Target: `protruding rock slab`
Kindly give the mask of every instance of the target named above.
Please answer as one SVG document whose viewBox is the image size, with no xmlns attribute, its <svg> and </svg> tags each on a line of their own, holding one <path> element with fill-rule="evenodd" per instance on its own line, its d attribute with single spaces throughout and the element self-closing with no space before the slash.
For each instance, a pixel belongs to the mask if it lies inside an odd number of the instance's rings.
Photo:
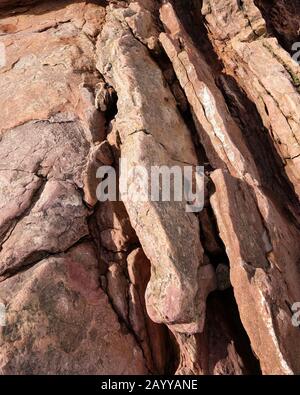
<svg viewBox="0 0 300 395">
<path fill-rule="evenodd" d="M 121 157 L 126 160 L 129 171 L 138 164 L 150 171 L 150 166 L 198 164 L 190 134 L 176 107 L 176 103 L 164 80 L 160 69 L 153 61 L 144 45 L 135 38 L 126 23 L 123 10 L 110 6 L 108 10 L 107 19 L 97 44 L 98 52 L 98 69 L 115 89 L 118 95 L 118 112 L 115 119 L 114 128 L 118 133 L 120 139 Z M 149 315 L 156 322 L 161 322 L 171 325 L 176 325 L 176 329 L 185 332 L 197 332 L 203 328 L 205 313 L 205 299 L 200 294 L 202 286 L 200 269 L 203 262 L 203 252 L 200 240 L 198 221 L 194 215 L 185 211 L 185 202 L 146 202 L 123 199 L 130 218 L 144 250 L 152 265 L 151 278 L 146 291 L 146 302 Z M 133 177 L 129 180 L 138 192 L 139 177 Z"/>
<path fill-rule="evenodd" d="M 300 330 L 292 325 L 292 316 L 290 308 L 296 300 L 299 281 L 299 272 L 295 271 L 300 263 L 292 260 L 281 261 L 277 246 L 273 250 L 269 240 L 268 230 L 257 207 L 256 200 L 248 185 L 217 169 L 211 176 L 217 190 L 211 198 L 211 203 L 216 216 L 221 237 L 225 245 L 230 262 L 230 277 L 242 322 L 249 336 L 253 350 L 260 360 L 261 367 L 263 374 L 287 374 L 300 373 Z M 294 272 L 294 279 L 290 277 L 289 270 Z"/>
<path fill-rule="evenodd" d="M 266 25 L 259 10 L 255 5 L 254 0 L 246 0 L 241 3 L 234 0 L 226 1 L 226 6 L 218 0 L 205 0 L 203 3 L 202 12 L 206 19 L 210 37 L 216 50 L 223 62 L 227 73 L 231 74 L 237 81 L 257 107 L 265 126 L 268 130 L 290 180 L 294 186 L 296 193 L 300 196 L 300 70 L 298 65 L 291 59 L 290 55 L 279 46 L 275 38 L 267 37 Z"/>
<path fill-rule="evenodd" d="M 190 105 L 200 139 L 206 150 L 207 155 L 213 167 L 227 169 L 236 176 L 242 177 L 249 172 L 257 180 L 257 175 L 253 161 L 247 149 L 241 132 L 228 111 L 224 98 L 215 83 L 211 70 L 201 54 L 195 46 L 183 26 L 170 2 L 166 2 L 160 9 L 160 18 L 164 25 L 166 33 L 160 33 L 160 40 L 169 58 L 172 63 L 176 74 L 181 86 L 184 90 Z"/>
</svg>

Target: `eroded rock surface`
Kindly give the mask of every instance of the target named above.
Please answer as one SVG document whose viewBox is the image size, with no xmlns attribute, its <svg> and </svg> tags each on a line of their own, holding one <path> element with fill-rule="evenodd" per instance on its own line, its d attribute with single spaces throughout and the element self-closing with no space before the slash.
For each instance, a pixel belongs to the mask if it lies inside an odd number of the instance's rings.
<svg viewBox="0 0 300 395">
<path fill-rule="evenodd" d="M 234 0 L 227 2 L 227 7 L 223 7 L 222 1 L 207 0 L 203 2 L 202 12 L 207 21 L 209 33 L 219 55 L 223 61 L 227 72 L 235 77 L 240 85 L 247 93 L 250 98 L 255 103 L 263 121 L 271 136 L 274 144 L 285 168 L 286 172 L 299 196 L 299 165 L 300 161 L 299 128 L 299 68 L 289 55 L 278 44 L 277 40 L 273 37 L 267 37 L 266 24 L 259 10 L 255 5 L 253 0 L 246 0 L 240 5 Z"/>
<path fill-rule="evenodd" d="M 0 6 L 0 300 L 5 307 L 5 326 L 0 327 L 0 374 L 202 374 L 227 375 L 300 373 L 300 331 L 293 323 L 293 304 L 300 301 L 300 144 L 300 68 L 291 57 L 291 46 L 299 37 L 299 7 L 283 0 L 266 1 L 262 0 L 84 1 L 79 0 L 37 1 L 2 0 Z M 97 170 L 110 165 L 116 170 L 116 182 L 126 180 L 126 173 L 141 165 L 149 173 L 152 166 L 175 166 L 179 169 L 188 166 L 204 166 L 203 208 L 200 213 L 187 212 L 188 201 L 145 201 L 138 199 L 149 182 L 143 174 L 131 173 L 128 181 L 132 188 L 115 201 L 99 202 Z"/>
<path fill-rule="evenodd" d="M 6 325 L 1 332 L 1 347 L 0 370 L 2 374 L 74 374 L 142 374 L 147 372 L 142 353 L 132 336 L 121 326 L 104 293 L 99 286 L 98 269 L 98 262 L 93 248 L 90 243 L 83 243 L 64 254 L 58 255 L 44 259 L 36 265 L 24 272 L 16 275 L 0 284 L 0 298 L 7 306 Z"/>
<path fill-rule="evenodd" d="M 118 132 L 121 144 L 121 157 L 127 160 L 128 171 L 136 165 L 143 165 L 147 170 L 156 165 L 169 165 L 196 164 L 197 160 L 190 134 L 176 107 L 175 101 L 164 81 L 160 68 L 154 63 L 145 47 L 135 38 L 128 26 L 122 9 L 110 7 L 105 24 L 97 45 L 99 57 L 98 68 L 108 82 L 113 85 L 118 95 L 118 113 L 116 117 L 114 127 Z M 199 225 L 194 215 L 185 212 L 184 203 L 178 202 L 135 202 L 129 198 L 125 203 L 132 225 L 136 231 L 142 246 L 153 267 L 146 293 L 147 306 L 150 316 L 154 321 L 175 325 L 177 330 L 196 332 L 204 325 L 205 303 L 198 293 L 202 292 L 201 267 L 203 263 L 203 250 L 200 242 Z M 155 231 L 153 231 L 153 221 L 155 221 Z M 151 80 L 147 77 L 151 73 Z"/>
<path fill-rule="evenodd" d="M 98 242 L 117 253 L 110 260 L 126 262 L 126 252 L 131 245 L 138 245 L 138 241 L 127 217 L 126 210 L 112 207 L 102 221 L 94 221 L 95 172 L 99 166 L 106 165 L 114 160 L 105 140 L 105 115 L 95 108 L 95 87 L 101 80 L 95 66 L 95 41 L 105 17 L 105 6 L 77 1 L 60 1 L 55 3 L 41 2 L 35 7 L 20 9 L 17 18 L 8 9 L 1 14 L 0 28 L 2 33 L 1 40 L 6 49 L 6 63 L 1 69 L 1 103 L 2 107 L 0 151 L 1 149 L 0 178 L 1 205 L 0 210 L 0 251 L 1 301 L 6 307 L 6 326 L 1 328 L 0 364 L 2 374 L 84 374 L 144 374 L 150 371 L 152 355 L 146 360 L 139 340 L 118 311 L 102 281 L 102 277 L 110 279 L 111 268 L 107 267 L 106 256 L 98 248 Z M 128 303 L 129 284 L 125 282 L 123 303 Z"/>
<path fill-rule="evenodd" d="M 227 174 L 223 174 L 221 170 L 217 170 L 211 175 L 216 187 L 216 192 L 211 199 L 213 208 L 218 220 L 218 224 L 230 261 L 230 275 L 242 321 L 251 340 L 253 349 L 260 360 L 262 371 L 268 374 L 291 374 L 299 370 L 297 351 L 300 345 L 299 330 L 290 324 L 291 320 L 291 314 L 290 307 L 297 298 L 298 287 L 294 281 L 298 282 L 297 256 L 293 260 L 288 260 L 291 250 L 286 251 L 286 259 L 281 258 L 285 253 L 283 249 L 272 248 L 268 235 L 268 231 L 256 206 L 255 198 L 247 186 Z M 285 262 L 283 267 L 276 263 L 276 255 L 280 253 L 278 262 Z M 290 276 L 293 269 L 293 262 L 295 267 L 294 275 Z M 246 214 L 251 210 L 251 215 Z M 281 280 L 286 277 L 286 281 Z"/>
</svg>

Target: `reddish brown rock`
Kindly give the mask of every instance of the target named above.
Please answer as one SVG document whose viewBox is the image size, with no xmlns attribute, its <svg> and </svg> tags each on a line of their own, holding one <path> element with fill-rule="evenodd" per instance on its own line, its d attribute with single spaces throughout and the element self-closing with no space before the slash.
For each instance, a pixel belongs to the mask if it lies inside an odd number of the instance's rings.
<svg viewBox="0 0 300 395">
<path fill-rule="evenodd" d="M 206 320 L 204 331 L 200 334 L 191 336 L 180 334 L 175 335 L 178 342 L 181 348 L 180 362 L 177 370 L 177 374 L 216 375 L 234 375 L 255 374 L 260 373 L 255 360 L 251 355 L 251 350 L 247 341 L 243 336 L 243 329 L 239 322 L 233 318 L 236 313 L 234 304 L 231 295 L 227 292 L 222 295 L 212 294 L 208 297 Z"/>
<path fill-rule="evenodd" d="M 131 284 L 131 295 L 129 307 L 131 314 L 131 318 L 141 327 L 136 332 L 144 344 L 141 344 L 147 353 L 150 353 L 151 357 L 148 360 L 148 366 L 152 367 L 152 371 L 157 372 L 161 374 L 165 373 L 168 360 L 168 338 L 166 328 L 153 322 L 148 315 L 145 302 L 145 291 L 150 278 L 150 263 L 141 248 L 138 248 L 130 253 L 127 259 L 128 267 L 128 273 Z M 144 321 L 140 319 L 139 316 L 144 316 Z"/>
<path fill-rule="evenodd" d="M 94 4 L 76 1 L 60 0 L 54 3 L 44 2 L 18 15 L 18 18 L 8 13 L 3 15 L 0 22 L 0 32 L 4 33 L 1 40 L 6 50 L 6 65 L 0 69 L 1 78 L 0 87 L 0 101 L 5 103 L 2 115 L 1 130 L 5 130 L 32 120 L 45 120 L 58 113 L 65 113 L 69 116 L 74 116 L 74 112 L 81 118 L 89 135 L 103 136 L 101 117 L 94 107 L 94 100 L 89 99 L 89 86 L 97 81 L 94 66 L 94 46 L 88 35 L 97 36 L 105 15 L 105 9 Z M 13 112 L 15 117 L 10 117 Z"/>
<path fill-rule="evenodd" d="M 197 160 L 189 131 L 179 113 L 173 96 L 164 82 L 161 71 L 151 58 L 144 46 L 134 37 L 126 23 L 124 9 L 110 6 L 104 27 L 97 43 L 98 57 L 98 69 L 118 93 L 118 110 L 113 128 L 119 132 L 121 157 L 127 160 L 127 164 L 129 171 L 136 165 L 142 165 L 149 171 L 151 165 L 169 165 L 196 164 Z M 198 224 L 196 218 L 185 210 L 184 202 L 169 202 L 135 201 L 131 198 L 122 196 L 131 221 L 145 253 L 155 268 L 151 273 L 151 278 L 146 291 L 146 298 L 148 313 L 155 322 L 176 325 L 176 330 L 196 332 L 202 329 L 204 322 L 205 300 L 199 293 L 203 288 L 201 282 L 200 268 L 203 263 L 203 251 L 200 241 Z M 138 191 L 139 178 L 133 176 L 128 182 Z M 151 80 L 147 77 L 151 73 Z"/>
<path fill-rule="evenodd" d="M 155 9 L 155 2 L 151 1 L 134 1 L 129 4 L 129 6 L 124 15 L 127 23 L 135 37 L 148 46 L 149 50 L 159 51 L 158 44 L 158 29 L 156 25 L 156 14 L 154 13 Z"/>
<path fill-rule="evenodd" d="M 105 7 L 80 1 L 59 1 L 55 2 L 41 2 L 37 5 L 20 9 L 17 16 L 4 10 L 0 21 L 1 39 L 6 49 L 6 65 L 0 69 L 0 102 L 3 107 L 0 144 L 0 273 L 1 277 L 0 296 L 7 307 L 7 325 L 1 329 L 0 354 L 1 373 L 6 374 L 134 374 L 148 373 L 142 350 L 129 328 L 125 327 L 121 315 L 124 301 L 128 303 L 128 281 L 123 282 L 112 264 L 106 278 L 108 298 L 100 287 L 100 275 L 107 272 L 106 262 L 100 261 L 101 253 L 83 240 L 94 238 L 96 247 L 101 239 L 117 254 L 128 249 L 130 243 L 138 243 L 125 211 L 124 218 L 116 219 L 122 210 L 108 211 L 103 221 L 90 221 L 95 203 L 95 173 L 98 167 L 114 161 L 104 139 L 105 132 L 104 115 L 95 108 L 94 89 L 100 78 L 95 68 L 95 38 L 99 32 L 105 15 Z M 105 234 L 110 227 L 116 227 L 116 234 Z"/>
<path fill-rule="evenodd" d="M 292 52 L 292 48 L 293 44 L 299 41 L 299 35 L 300 23 L 299 19 L 300 13 L 300 5 L 299 1 L 278 0 L 274 1 L 262 0 L 255 0 L 256 6 L 260 9 L 265 20 L 267 24 L 268 29 L 277 37 L 280 43 L 288 52 Z"/>
<path fill-rule="evenodd" d="M 226 169 L 224 174 L 230 173 L 242 181 L 235 181 L 245 187 L 253 197 L 252 202 L 248 207 L 235 205 L 234 198 L 235 194 L 229 195 L 227 203 L 228 216 L 232 221 L 236 215 L 241 217 L 239 226 L 230 231 L 228 226 L 222 230 L 224 213 L 225 209 L 217 208 L 212 199 L 213 206 L 226 250 L 232 266 L 236 261 L 238 249 L 232 247 L 232 231 L 236 236 L 238 243 L 246 242 L 247 250 L 245 261 L 255 262 L 264 271 L 268 272 L 267 267 L 269 260 L 280 270 L 281 276 L 285 276 L 286 292 L 290 296 L 289 303 L 299 298 L 299 288 L 296 284 L 299 280 L 299 251 L 298 247 L 299 233 L 298 226 L 287 217 L 277 199 L 266 192 L 259 167 L 263 163 L 254 163 L 251 153 L 240 130 L 228 111 L 225 101 L 213 80 L 208 74 L 209 67 L 193 45 L 170 3 L 166 3 L 161 10 L 161 18 L 165 25 L 167 33 L 161 34 L 160 39 L 173 65 L 179 80 L 187 95 L 192 107 L 198 132 L 210 159 L 214 165 Z M 260 360 L 263 373 L 270 373 L 274 370 L 290 372 L 297 372 L 299 362 L 292 349 L 291 343 L 287 342 L 285 346 L 285 353 L 291 356 L 292 367 L 285 368 L 285 357 L 278 357 L 276 346 L 271 352 L 267 346 L 265 351 L 261 344 L 254 346 L 256 342 L 255 335 L 244 322 L 244 318 L 249 321 L 249 317 L 245 311 L 241 316 L 257 356 L 261 354 Z M 248 2 L 245 6 L 253 19 L 253 24 L 251 29 L 242 18 L 224 18 L 228 36 L 236 39 L 236 35 L 241 35 L 240 39 L 245 41 L 245 37 L 254 37 L 252 28 L 259 32 L 264 22 L 258 18 L 256 8 Z M 288 296 L 284 297 L 277 291 L 278 274 L 276 270 L 265 279 L 265 284 L 259 283 L 258 287 L 263 294 L 266 286 L 278 299 L 278 306 L 284 306 Z M 245 296 L 245 290 L 242 286 L 243 302 L 236 296 L 240 310 L 246 309 L 246 304 L 254 311 L 256 305 L 260 303 L 259 295 L 253 298 Z M 222 13 L 236 12 L 239 17 L 242 12 L 237 6 L 230 8 L 224 7 L 219 9 L 220 4 L 216 4 L 210 9 L 217 14 L 217 9 Z M 267 323 L 269 330 L 274 331 L 277 343 L 284 336 L 284 328 L 280 334 L 280 325 L 272 322 Z M 209 13 L 208 19 L 222 39 L 226 41 L 227 37 Z M 216 199 L 224 200 L 225 183 L 223 187 L 219 186 L 219 195 Z M 210 99 L 206 102 L 204 92 L 209 92 Z M 250 226 L 256 211 L 258 219 Z M 245 229 L 250 240 L 244 239 L 243 233 Z M 246 29 L 240 31 L 243 22 Z M 289 321 L 285 326 L 292 326 Z M 258 217 L 262 222 L 261 229 Z M 206 76 L 203 70 L 207 70 Z M 212 177 L 214 181 L 217 175 Z M 265 69 L 265 73 L 270 72 Z M 288 329 L 293 332 L 293 328 Z"/>
<path fill-rule="evenodd" d="M 0 0 L 0 235 L 0 302 L 6 306 L 6 326 L 0 327 L 0 374 L 153 374 L 160 373 L 232 375 L 257 374 L 300 374 L 300 349 L 299 330 L 292 319 L 293 304 L 300 300 L 299 141 L 299 68 L 289 54 L 291 44 L 299 35 L 296 2 L 253 0 L 176 0 L 160 2 L 153 0 L 87 2 L 78 0 L 37 1 Z M 131 196 L 122 196 L 122 201 L 98 202 L 96 191 L 98 185 L 97 170 L 102 166 L 114 166 L 117 180 L 124 181 L 125 159 L 130 171 L 138 164 L 149 170 L 153 165 L 205 167 L 204 210 L 196 215 L 186 211 L 186 202 L 140 201 L 145 176 L 130 174 Z"/>
<path fill-rule="evenodd" d="M 217 0 L 204 0 L 202 12 L 206 19 L 211 39 L 220 57 L 224 63 L 226 71 L 234 77 L 256 105 L 265 126 L 269 131 L 271 137 L 284 166 L 287 174 L 299 197 L 300 185 L 299 175 L 300 157 L 299 133 L 300 115 L 299 111 L 300 105 L 299 82 L 300 74 L 298 65 L 291 59 L 290 55 L 281 48 L 275 38 L 266 36 L 266 25 L 259 10 L 255 5 L 253 0 L 246 0 L 240 5 L 234 0 L 228 1 L 226 8 Z"/>
<path fill-rule="evenodd" d="M 130 246 L 138 243 L 138 239 L 134 230 L 132 227 L 125 208 L 123 202 L 111 202 L 107 201 L 100 204 L 100 206 L 96 212 L 96 219 L 98 227 L 100 230 L 100 239 L 102 247 L 111 252 L 126 252 Z"/>
<path fill-rule="evenodd" d="M 46 258 L 30 269 L 11 278 L 0 284 L 0 300 L 7 306 L 6 317 L 6 327 L 1 327 L 0 344 L 0 374 L 143 374 L 147 373 L 142 353 L 132 336 L 121 327 L 108 301 L 107 297 L 99 286 L 97 261 L 93 247 L 89 244 L 81 244 L 67 253 Z"/>
<path fill-rule="evenodd" d="M 85 217 L 87 213 L 84 207 L 80 196 L 74 187 L 67 183 L 53 181 L 49 181 L 45 186 L 38 201 L 27 216 L 20 220 L 10 233 L 9 237 L 2 245 L 0 254 L 1 264 L 1 275 L 6 275 L 14 272 L 22 266 L 27 266 L 50 254 L 66 251 L 72 245 L 88 234 L 88 229 Z"/>
<path fill-rule="evenodd" d="M 230 276 L 242 321 L 251 341 L 252 348 L 260 361 L 262 372 L 266 374 L 299 374 L 299 364 L 300 336 L 298 328 L 292 325 L 292 316 L 290 307 L 299 297 L 299 271 L 297 265 L 300 261 L 294 260 L 292 254 L 298 254 L 298 248 L 290 244 L 292 235 L 282 234 L 280 246 L 272 245 L 270 241 L 268 224 L 264 222 L 257 207 L 255 197 L 247 185 L 218 169 L 211 175 L 216 187 L 216 192 L 211 198 L 212 205 L 217 218 L 220 233 L 225 245 L 230 262 Z"/>
<path fill-rule="evenodd" d="M 1 275 L 12 272 L 23 265 L 27 265 L 50 253 L 63 252 L 80 239 L 88 234 L 88 229 L 86 219 L 88 212 L 77 189 L 83 184 L 81 174 L 85 165 L 85 156 L 88 151 L 88 143 L 83 137 L 83 130 L 80 124 L 71 121 L 66 123 L 48 122 L 36 122 L 20 126 L 5 133 L 0 144 L 1 159 L 0 166 L 3 171 L 14 182 L 3 184 L 2 191 L 5 197 L 2 201 L 1 218 L 3 229 L 9 237 L 4 240 L 0 253 L 0 269 Z"/>
<path fill-rule="evenodd" d="M 203 57 L 198 51 L 179 20 L 171 3 L 167 2 L 160 8 L 160 15 L 165 27 L 166 33 L 161 33 L 160 40 L 165 50 L 173 65 L 175 72 L 180 83 L 185 92 L 190 105 L 200 139 L 206 150 L 210 162 L 214 167 L 227 168 L 235 175 L 241 177 L 247 177 L 247 174 L 253 172 L 253 176 L 256 180 L 258 177 L 253 161 L 247 149 L 240 130 L 232 119 L 228 111 L 224 98 L 216 85 L 210 68 Z"/>
<path fill-rule="evenodd" d="M 129 323 L 128 312 L 128 289 L 129 285 L 125 275 L 122 269 L 119 264 L 112 262 L 109 266 L 108 270 L 106 274 L 107 284 L 107 293 L 109 297 L 114 308 L 118 315 L 124 322 Z"/>
</svg>

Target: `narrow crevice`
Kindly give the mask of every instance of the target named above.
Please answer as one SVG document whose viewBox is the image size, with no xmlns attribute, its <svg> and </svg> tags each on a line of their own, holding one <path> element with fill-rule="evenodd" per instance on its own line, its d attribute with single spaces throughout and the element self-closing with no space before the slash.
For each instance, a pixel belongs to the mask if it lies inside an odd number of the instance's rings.
<svg viewBox="0 0 300 395">
<path fill-rule="evenodd" d="M 115 305 L 113 300 L 109 294 L 106 290 L 102 288 L 103 292 L 104 291 L 107 296 L 109 303 L 117 318 L 121 326 L 129 333 L 130 333 L 133 338 L 138 346 L 143 356 L 144 362 L 149 374 L 153 374 L 155 372 L 152 372 L 150 367 L 148 366 L 147 359 L 144 352 L 140 339 L 131 326 L 128 318 L 128 322 L 119 314 L 118 310 Z M 127 305 L 128 303 L 128 294 L 127 296 Z"/>
<path fill-rule="evenodd" d="M 91 236 L 99 263 L 99 272 L 100 276 L 104 276 L 106 278 L 108 270 L 108 263 L 104 262 L 102 258 L 104 252 L 115 254 L 117 251 L 109 251 L 101 244 L 100 237 L 101 230 L 98 225 L 94 214 L 89 217 L 89 227 Z M 141 342 L 142 342 L 138 335 L 131 326 L 129 317 L 124 318 L 120 314 L 117 307 L 115 306 L 114 301 L 105 287 L 101 286 L 102 289 L 108 297 L 109 302 L 117 317 L 119 322 L 126 330 L 129 333 L 133 336 L 143 355 L 146 364 L 147 359 L 144 352 Z M 163 372 L 152 371 L 152 370 L 148 365 L 147 368 L 150 374 L 169 374 L 173 373 L 173 365 L 174 351 L 170 337 L 170 333 L 167 327 L 163 325 L 167 334 L 166 337 L 166 345 L 168 358 Z M 121 253 L 124 253 L 124 261 L 126 261 L 128 255 L 137 248 L 141 248 L 140 242 L 132 243 Z M 119 263 L 125 277 L 129 287 L 130 281 L 126 265 Z M 127 293 L 126 305 L 127 304 L 129 314 L 129 301 Z M 148 342 L 149 350 L 153 356 L 153 350 Z M 96 211 L 101 203 L 97 203 L 95 210 Z M 148 334 L 147 325 L 145 329 Z M 155 367 L 154 361 L 152 362 L 154 367 Z M 148 338 L 149 340 L 149 333 Z"/>
<path fill-rule="evenodd" d="M 218 246 L 217 252 L 210 252 L 206 247 L 205 232 L 199 220 L 201 232 L 201 242 L 205 249 L 205 253 L 216 270 L 217 278 L 218 290 L 210 293 L 207 299 L 206 318 L 206 327 L 208 332 L 212 330 L 215 326 L 213 314 L 215 310 L 219 313 L 215 316 L 221 319 L 220 324 L 221 326 L 223 321 L 228 329 L 233 341 L 236 350 L 238 354 L 242 359 L 245 370 L 244 374 L 260 375 L 261 371 L 259 362 L 255 356 L 251 347 L 250 340 L 241 320 L 235 297 L 233 292 L 233 288 L 230 283 L 230 264 L 225 245 L 220 237 L 217 222 L 211 204 L 204 208 L 207 210 L 210 222 L 214 232 L 213 236 Z M 218 279 L 218 265 L 224 265 L 228 267 L 227 279 L 222 278 Z M 215 188 L 212 182 L 209 189 L 209 195 L 213 195 Z M 226 284 L 226 290 L 219 286 Z"/>
<path fill-rule="evenodd" d="M 195 46 L 202 55 L 207 64 L 209 65 L 213 75 L 219 75 L 222 71 L 224 67 L 222 63 L 214 49 L 212 44 L 208 37 L 208 33 L 205 25 L 205 21 L 203 16 L 201 12 L 203 0 L 172 0 L 172 3 L 176 12 L 184 28 L 188 34 L 192 41 Z"/>
<path fill-rule="evenodd" d="M 206 325 L 208 329 L 215 327 L 212 323 L 217 316 L 223 319 L 220 322 L 225 322 L 237 352 L 242 359 L 245 370 L 244 374 L 249 375 L 260 375 L 262 374 L 259 363 L 252 350 L 250 341 L 248 336 L 241 321 L 237 304 L 234 296 L 233 289 L 230 288 L 224 291 L 216 291 L 210 294 L 207 300 L 207 307 L 208 315 Z M 212 311 L 215 314 L 212 316 Z"/>
<path fill-rule="evenodd" d="M 163 374 L 170 375 L 174 375 L 178 369 L 180 362 L 180 349 L 175 337 L 173 333 L 166 327 L 168 332 L 168 342 L 167 346 L 168 358 L 167 363 L 165 369 L 165 373 Z"/>
<path fill-rule="evenodd" d="M 102 203 L 98 201 L 88 219 L 88 224 L 91 237 L 99 262 L 99 273 L 106 278 L 108 269 L 108 263 L 103 261 L 103 254 L 114 254 L 120 252 L 124 253 L 124 260 L 126 260 L 125 256 L 127 256 L 134 250 L 141 247 L 140 242 L 132 243 L 123 251 L 108 251 L 101 243 L 101 231 L 104 230 L 99 228 L 96 217 L 96 213 Z M 166 337 L 168 352 L 167 362 L 163 372 L 156 372 L 151 370 L 147 363 L 147 359 L 142 346 L 141 341 L 138 335 L 130 325 L 129 317 L 125 320 L 120 314 L 111 297 L 105 288 L 101 287 L 107 296 L 110 304 L 116 315 L 121 325 L 125 328 L 127 332 L 131 334 L 135 340 L 141 351 L 149 374 L 166 374 L 173 373 L 173 365 L 172 361 L 175 354 L 170 337 L 170 333 L 167 327 L 164 325 L 165 329 L 169 335 Z M 107 109 L 104 113 L 105 118 L 106 136 L 112 131 L 112 121 L 114 121 L 118 113 L 118 94 L 105 80 L 104 76 L 100 74 L 100 78 L 106 83 L 106 89 L 112 89 L 109 103 L 108 104 Z M 117 180 L 119 174 L 118 161 L 120 154 L 118 147 L 111 147 L 114 157 L 114 165 L 117 175 Z M 127 267 L 122 265 L 124 275 L 129 284 L 129 276 L 127 271 Z M 129 300 L 127 294 L 127 299 L 128 313 L 129 311 Z M 154 353 L 149 343 L 148 343 L 151 353 Z M 128 216 L 125 206 L 123 204 L 124 210 Z"/>
<path fill-rule="evenodd" d="M 8 269 L 0 275 L 0 282 L 28 270 L 39 263 L 43 260 L 52 257 L 56 257 L 61 255 L 66 254 L 72 249 L 81 244 L 85 242 L 91 241 L 89 234 L 81 238 L 64 250 L 53 252 L 45 250 L 38 250 L 34 251 L 30 254 L 17 266 L 12 269 Z"/>
<path fill-rule="evenodd" d="M 97 224 L 96 215 L 96 210 L 99 209 L 100 202 L 98 202 L 95 207 L 92 215 L 88 219 L 88 224 L 90 233 L 95 250 L 96 255 L 98 259 L 99 265 L 99 277 L 104 276 L 107 284 L 107 281 L 108 264 L 102 260 L 102 253 L 105 248 L 101 244 L 100 237 L 101 230 Z M 143 356 L 144 361 L 148 371 L 151 375 L 153 373 L 148 365 L 147 367 L 147 360 L 145 356 L 144 351 L 139 338 L 135 332 L 130 326 L 129 317 L 124 318 L 120 314 L 117 307 L 115 306 L 114 301 L 105 287 L 104 287 L 99 278 L 100 287 L 106 295 L 108 299 L 109 303 L 117 318 L 120 324 L 127 332 L 131 334 L 139 348 Z M 128 307 L 128 313 L 129 311 L 128 293 L 126 296 L 126 303 Z M 128 281 L 128 273 L 123 272 L 126 274 L 126 278 Z M 125 255 L 128 255 L 127 250 Z"/>
<path fill-rule="evenodd" d="M 106 123 L 107 129 L 109 126 L 109 125 L 111 122 L 116 116 L 118 112 L 117 104 L 118 100 L 118 96 L 116 91 L 114 90 L 113 89 L 111 96 L 111 100 L 107 110 L 105 113 Z M 109 88 L 110 88 L 109 84 L 108 87 Z"/>
<path fill-rule="evenodd" d="M 210 262 L 216 269 L 219 264 L 226 264 L 229 268 L 229 260 L 227 255 L 225 246 L 219 234 L 217 223 L 213 210 L 210 204 L 204 208 L 208 215 L 210 223 L 211 228 L 213 232 L 212 237 L 214 237 L 214 241 L 217 247 L 215 251 L 211 251 L 207 246 L 208 242 L 209 242 L 206 237 L 206 232 L 202 225 L 201 218 L 199 218 L 200 230 L 200 235 L 201 243 L 205 250 L 205 253 L 209 259 Z M 200 213 L 199 217 L 202 215 Z"/>
</svg>

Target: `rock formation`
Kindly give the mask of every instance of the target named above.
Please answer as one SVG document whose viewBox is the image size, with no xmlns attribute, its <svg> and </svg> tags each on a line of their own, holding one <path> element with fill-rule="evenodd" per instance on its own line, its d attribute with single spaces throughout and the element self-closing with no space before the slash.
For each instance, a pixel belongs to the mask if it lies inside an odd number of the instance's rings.
<svg viewBox="0 0 300 395">
<path fill-rule="evenodd" d="M 0 302 L 5 312 L 0 329 L 0 374 L 194 374 L 199 375 L 300 374 L 300 330 L 293 322 L 294 306 L 300 298 L 300 67 L 292 57 L 292 47 L 300 35 L 300 3 L 296 0 L 137 0 L 133 1 L 29 0 L 0 0 Z M 137 166 L 149 172 L 156 166 L 178 169 L 204 167 L 203 206 L 199 213 L 186 209 L 191 203 L 187 197 L 168 201 L 135 199 L 143 193 L 143 175 L 134 172 Z M 99 171 L 113 167 L 117 185 L 129 173 L 132 195 L 118 194 L 116 198 L 103 202 L 98 199 Z"/>
</svg>

